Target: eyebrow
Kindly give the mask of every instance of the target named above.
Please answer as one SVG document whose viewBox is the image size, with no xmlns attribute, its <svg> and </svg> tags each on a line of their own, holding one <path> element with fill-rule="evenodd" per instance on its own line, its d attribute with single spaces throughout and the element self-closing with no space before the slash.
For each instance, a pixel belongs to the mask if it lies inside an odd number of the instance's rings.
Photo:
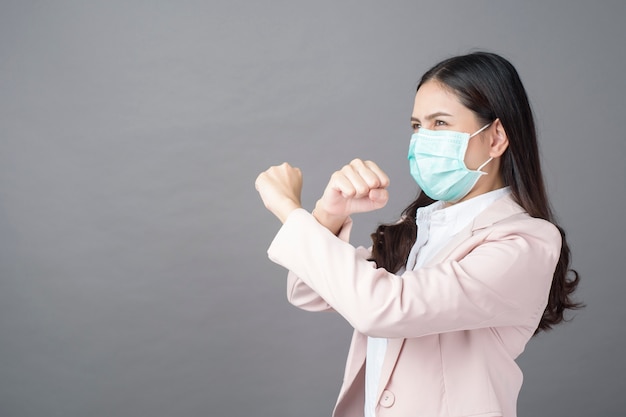
<svg viewBox="0 0 626 417">
<path fill-rule="evenodd" d="M 443 112 L 436 112 L 425 117 L 426 120 L 431 120 L 437 117 L 446 116 L 450 117 L 453 115 Z M 420 120 L 414 117 L 411 117 L 411 121 L 421 122 L 420 121 Z"/>
</svg>

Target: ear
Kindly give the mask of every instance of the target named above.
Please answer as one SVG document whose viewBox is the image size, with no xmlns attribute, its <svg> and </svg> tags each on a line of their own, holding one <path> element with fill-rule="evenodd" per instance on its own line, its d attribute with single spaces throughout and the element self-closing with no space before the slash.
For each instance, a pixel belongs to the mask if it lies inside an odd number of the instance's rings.
<svg viewBox="0 0 626 417">
<path fill-rule="evenodd" d="M 505 151 L 508 147 L 509 144 L 508 137 L 501 122 L 499 118 L 493 122 L 493 126 L 489 129 L 490 137 L 490 151 L 489 156 L 495 158 L 501 156 Z"/>
</svg>

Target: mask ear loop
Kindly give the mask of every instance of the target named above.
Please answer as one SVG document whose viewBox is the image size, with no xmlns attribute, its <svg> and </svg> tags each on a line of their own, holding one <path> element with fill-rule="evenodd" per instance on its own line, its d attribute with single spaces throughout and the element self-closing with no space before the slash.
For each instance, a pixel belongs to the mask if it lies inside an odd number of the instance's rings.
<svg viewBox="0 0 626 417">
<path fill-rule="evenodd" d="M 471 135 L 470 134 L 470 138 L 471 138 L 477 135 L 489 127 L 493 122 L 490 122 L 484 126 L 477 131 Z"/>
<path fill-rule="evenodd" d="M 483 175 L 487 175 L 488 173 L 480 171 L 487 165 L 487 164 L 493 160 L 493 157 L 490 157 L 490 158 L 475 170 Z M 494 122 L 490 122 L 481 128 L 469 137 L 471 138 L 477 135 L 489 127 Z"/>
<path fill-rule="evenodd" d="M 480 170 L 487 165 L 487 164 L 493 160 L 493 157 L 490 157 L 490 158 L 476 169 L 477 172 L 479 172 L 484 175 L 486 175 L 489 173 L 483 172 Z"/>
</svg>

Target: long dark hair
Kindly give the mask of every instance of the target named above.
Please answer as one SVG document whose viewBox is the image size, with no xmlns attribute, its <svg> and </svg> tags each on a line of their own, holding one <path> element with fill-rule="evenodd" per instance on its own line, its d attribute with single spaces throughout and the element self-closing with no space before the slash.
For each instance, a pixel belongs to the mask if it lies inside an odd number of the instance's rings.
<svg viewBox="0 0 626 417">
<path fill-rule="evenodd" d="M 466 108 L 472 110 L 481 124 L 486 124 L 496 119 L 500 120 L 508 137 L 509 145 L 501 158 L 501 173 L 505 185 L 510 187 L 512 198 L 533 217 L 544 219 L 554 224 L 560 231 L 562 238 L 561 254 L 554 273 L 547 306 L 540 321 L 537 331 L 546 330 L 563 321 L 565 309 L 578 309 L 583 305 L 571 299 L 579 281 L 579 274 L 570 267 L 570 251 L 564 231 L 555 221 L 546 193 L 541 170 L 535 125 L 527 95 L 517 72 L 511 63 L 499 55 L 485 52 L 476 53 L 450 58 L 439 63 L 424 74 L 419 83 L 417 89 L 430 80 L 437 81 L 454 93 Z M 397 223 L 380 225 L 372 235 L 373 245 L 372 259 L 378 266 L 394 272 L 399 270 L 405 263 L 416 236 L 415 218 L 417 209 L 435 202 L 421 191 L 416 200 L 403 211 L 401 221 Z"/>
</svg>

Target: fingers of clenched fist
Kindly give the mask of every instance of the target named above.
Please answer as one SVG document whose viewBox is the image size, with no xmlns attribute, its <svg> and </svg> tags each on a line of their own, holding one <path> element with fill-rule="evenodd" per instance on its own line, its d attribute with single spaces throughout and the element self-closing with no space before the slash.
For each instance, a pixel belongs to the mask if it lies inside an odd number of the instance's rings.
<svg viewBox="0 0 626 417">
<path fill-rule="evenodd" d="M 341 224 L 346 217 L 353 213 L 372 211 L 384 207 L 388 199 L 388 194 L 386 189 L 389 184 L 389 178 L 374 162 L 356 159 L 333 174 L 322 197 L 316 206 L 318 220 L 322 217 L 332 223 Z M 300 198 L 302 187 L 302 175 L 301 170 L 286 163 L 269 168 L 258 176 L 255 182 L 255 186 L 267 208 L 284 222 L 291 211 L 301 206 Z"/>
<path fill-rule="evenodd" d="M 322 197 L 316 206 L 320 218 L 331 216 L 337 218 L 348 216 L 353 213 L 364 212 L 380 209 L 386 205 L 388 198 L 388 193 L 386 188 L 389 184 L 389 178 L 374 162 L 355 159 L 349 164 L 334 173 Z"/>
<path fill-rule="evenodd" d="M 363 161 L 359 159 L 355 159 L 333 174 L 334 188 L 342 194 L 346 198 L 359 198 L 367 196 L 372 189 L 385 189 L 389 184 L 389 179 L 385 173 L 372 161 Z"/>
<path fill-rule="evenodd" d="M 293 167 L 287 163 L 276 166 L 273 166 L 259 175 L 255 182 L 255 187 L 259 193 L 266 207 L 282 221 L 284 222 L 289 213 L 300 206 L 300 198 L 302 186 L 302 174 L 299 168 Z"/>
<path fill-rule="evenodd" d="M 278 186 L 287 186 L 292 185 L 297 187 L 301 187 L 302 179 L 302 174 L 299 168 L 293 167 L 286 162 L 280 165 L 274 166 L 259 174 L 255 182 L 255 187 L 259 192 L 265 186 L 271 185 Z"/>
</svg>

